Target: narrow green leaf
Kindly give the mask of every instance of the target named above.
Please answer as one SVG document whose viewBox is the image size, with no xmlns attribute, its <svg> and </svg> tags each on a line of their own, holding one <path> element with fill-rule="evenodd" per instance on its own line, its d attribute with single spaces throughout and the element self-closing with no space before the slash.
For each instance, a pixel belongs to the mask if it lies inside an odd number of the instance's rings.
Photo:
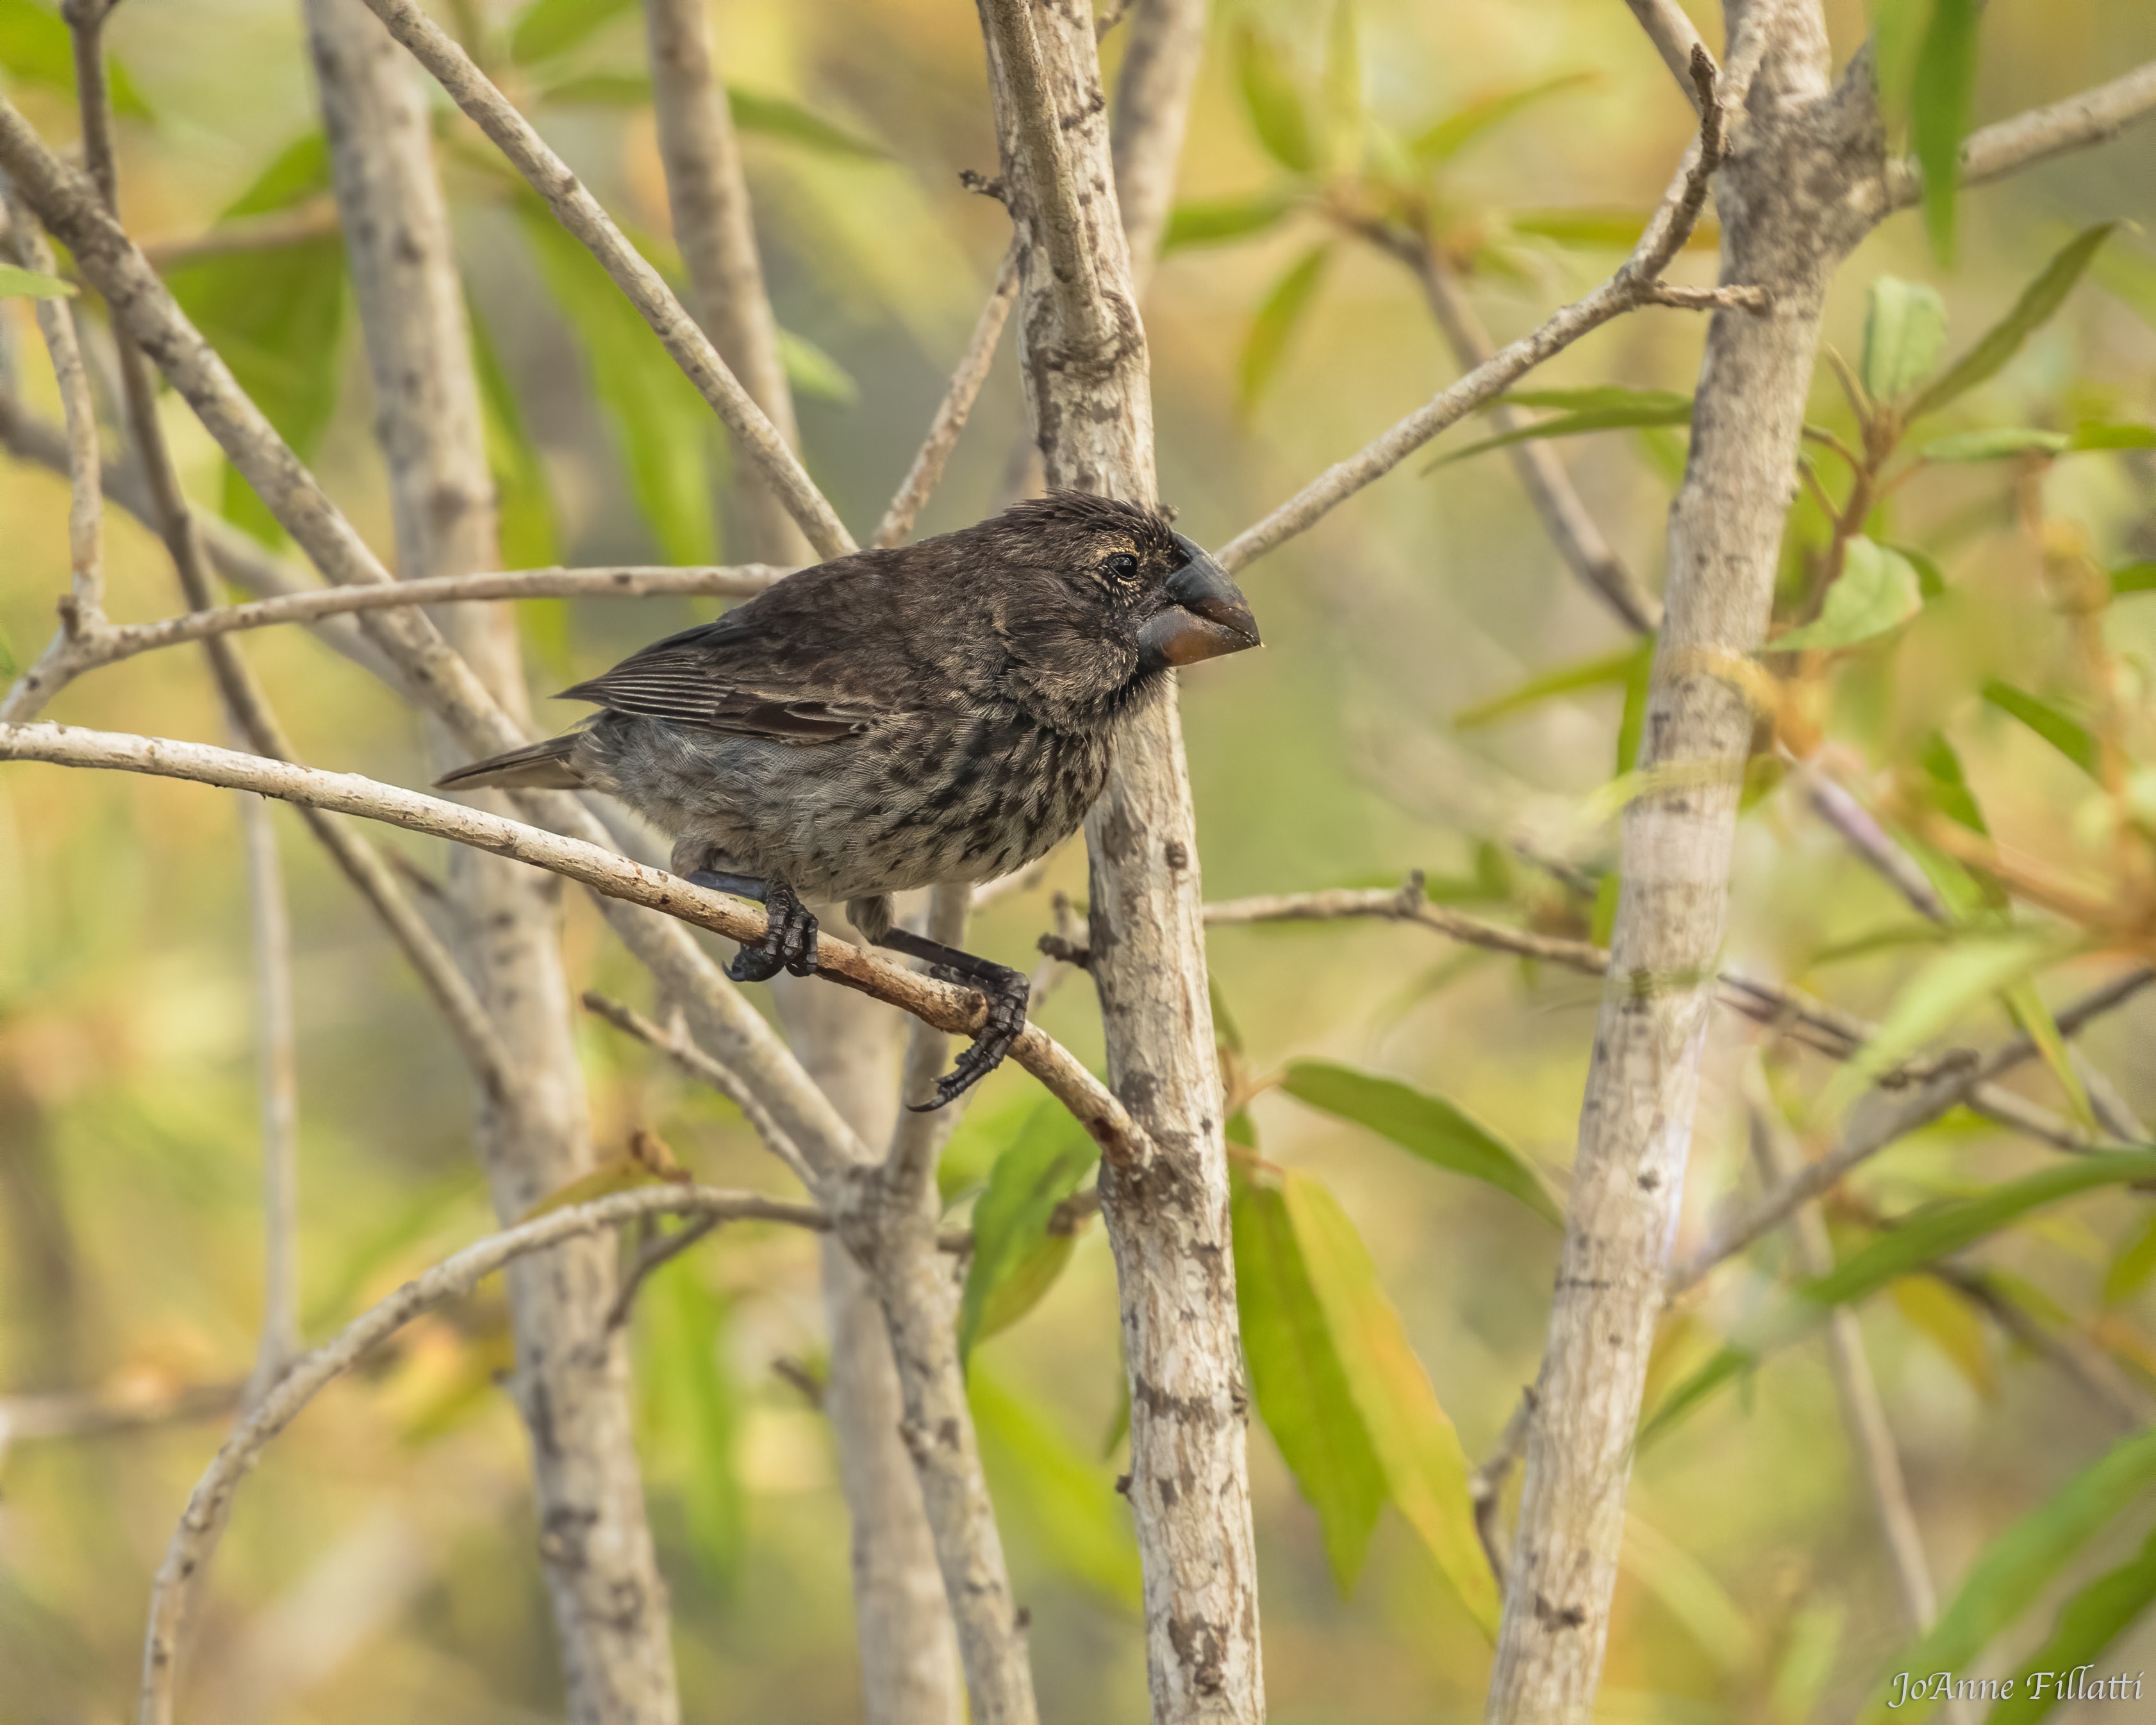
<svg viewBox="0 0 2156 1725">
<path fill-rule="evenodd" d="M 1303 1262 L 1281 1192 L 1240 1179 L 1235 1183 L 1232 1216 L 1239 1317 L 1255 1404 L 1301 1492 L 1317 1516 L 1330 1568 L 1342 1597 L 1351 1594 L 1387 1491 L 1386 1481 Z"/>
<path fill-rule="evenodd" d="M 824 153 L 873 160 L 890 160 L 892 151 L 879 142 L 820 116 L 789 97 L 754 91 L 730 85 L 727 89 L 729 110 L 738 130 L 783 139 Z"/>
<path fill-rule="evenodd" d="M 1845 1106 L 1857 1093 L 1901 1062 L 1975 1004 L 2022 978 L 2056 952 L 2055 942 L 2028 934 L 1967 937 L 1925 963 L 1902 988 L 1872 1038 L 1832 1078 L 1822 1105 L 1831 1109 Z"/>
<path fill-rule="evenodd" d="M 558 81 L 541 84 L 533 90 L 536 100 L 552 105 L 640 107 L 652 100 L 651 80 L 645 73 L 596 73 L 575 75 Z"/>
<path fill-rule="evenodd" d="M 2078 426 L 2068 440 L 2068 449 L 2076 452 L 2084 451 L 2156 448 L 2156 427 L 2129 423 L 2087 422 Z"/>
<path fill-rule="evenodd" d="M 2051 703 L 1994 678 L 1984 684 L 1981 694 L 1988 703 L 2020 721 L 2094 778 L 2101 776 L 2101 747 L 2088 729 Z"/>
<path fill-rule="evenodd" d="M 1925 227 L 1936 257 L 1943 262 L 1952 261 L 1961 145 L 1966 131 L 1975 74 L 1982 0 L 1933 0 L 1931 18 L 1917 52 L 1910 106 L 1912 146 L 1922 172 Z"/>
<path fill-rule="evenodd" d="M 778 354 L 788 380 L 798 394 L 850 406 L 857 402 L 860 392 L 855 380 L 831 355 L 808 338 L 782 327 L 778 331 Z"/>
<path fill-rule="evenodd" d="M 522 66 L 562 53 L 585 40 L 613 19 L 632 8 L 636 0 L 531 0 L 511 26 L 510 50 L 511 61 Z"/>
<path fill-rule="evenodd" d="M 2107 1306 L 2122 1305 L 2140 1290 L 2156 1272 L 2156 1207 L 2152 1207 L 2137 1228 L 2128 1235 L 2108 1265 L 2102 1286 L 2102 1298 Z"/>
<path fill-rule="evenodd" d="M 1622 776 L 1637 770 L 1651 685 L 1656 636 L 1643 638 L 1638 655 L 1625 685 L 1624 701 L 1618 729 L 1613 775 Z"/>
<path fill-rule="evenodd" d="M 1112 1604 L 1135 1609 L 1142 1598 L 1139 1560 L 1127 1504 L 1116 1493 L 1111 1471 L 1087 1457 L 1065 1435 L 1051 1415 L 977 1365 L 969 1374 L 968 1396 L 986 1473 L 999 1517 L 1041 1559 Z"/>
<path fill-rule="evenodd" d="M 2011 309 L 1943 375 L 1925 388 L 1906 411 L 1910 420 L 1938 410 L 1994 376 L 2011 359 L 2032 332 L 2050 321 L 2118 223 L 2103 223 L 2085 229 L 2061 249 L 2022 292 Z M 1966 5 L 1970 0 L 1954 0 L 1954 3 Z"/>
<path fill-rule="evenodd" d="M 1941 812 L 1973 832 L 1988 836 L 1989 830 L 1970 787 L 1957 752 L 1942 732 L 1929 732 L 1919 751 L 1917 762 L 1931 783 L 1933 801 Z"/>
<path fill-rule="evenodd" d="M 12 678 L 19 674 L 19 666 L 4 629 L 0 629 L 0 677 Z"/>
<path fill-rule="evenodd" d="M 1768 644 L 1771 652 L 1843 649 L 1876 638 L 1913 617 L 1922 607 L 1922 583 L 1917 568 L 1898 552 L 1858 534 L 1847 542 L 1843 572 L 1827 592 L 1821 613 L 1815 621 L 1775 639 Z"/>
<path fill-rule="evenodd" d="M 1333 0 L 1327 33 L 1324 80 L 1327 158 L 1335 168 L 1349 170 L 1360 162 L 1364 128 L 1362 63 L 1356 0 Z"/>
<path fill-rule="evenodd" d="M 1637 244 L 1650 218 L 1648 212 L 1619 208 L 1519 208 L 1503 213 L 1504 226 L 1514 234 L 1544 239 L 1559 246 L 1578 249 L 1628 251 Z M 1686 241 L 1685 250 L 1712 250 L 1719 246 L 1719 227 L 1711 219 L 1699 222 Z"/>
<path fill-rule="evenodd" d="M 1537 1174 L 1519 1153 L 1450 1102 L 1404 1084 L 1328 1061 L 1298 1060 L 1287 1067 L 1281 1088 L 1306 1104 L 1366 1127 L 1430 1163 L 1484 1182 L 1515 1198 L 1548 1222 L 1561 1226 L 1561 1212 Z"/>
<path fill-rule="evenodd" d="M 1245 344 L 1241 362 L 1239 402 L 1243 412 L 1250 411 L 1276 375 L 1296 326 L 1313 301 L 1330 252 L 1329 244 L 1322 244 L 1306 253 L 1276 281 L 1254 320 Z"/>
<path fill-rule="evenodd" d="M 2156 591 L 2156 560 L 2143 560 L 2124 565 L 2112 572 L 2110 579 L 2113 595 L 2118 597 Z"/>
<path fill-rule="evenodd" d="M 1397 1312 L 1378 1286 L 1374 1266 L 1353 1224 L 1324 1188 L 1308 1177 L 1291 1170 L 1283 1186 L 1284 1204 L 1313 1290 L 1372 1445 L 1389 1481 L 1393 1501 L 1425 1545 L 1476 1621 L 1494 1639 L 1499 1611 L 1498 1590 L 1476 1529 L 1468 1486 L 1470 1466 L 1457 1436 L 1405 1334 Z"/>
<path fill-rule="evenodd" d="M 1921 597 L 1926 603 L 1942 596 L 1948 591 L 1948 583 L 1942 567 L 1932 556 L 1920 548 L 1907 544 L 1881 542 L 1888 550 L 1905 559 L 1916 572 Z"/>
<path fill-rule="evenodd" d="M 75 89 L 73 44 L 69 29 L 56 9 L 38 3 L 38 0 L 0 0 L 0 67 L 21 81 L 73 95 Z M 107 55 L 107 80 L 114 111 L 123 117 L 146 121 L 155 117 L 123 64 L 116 57 Z"/>
<path fill-rule="evenodd" d="M 1892 403 L 1912 390 L 1935 371 L 1943 351 L 1948 321 L 1943 301 L 1934 288 L 1882 275 L 1871 285 L 1860 372 L 1866 391 L 1876 403 Z"/>
<path fill-rule="evenodd" d="M 1505 404 L 1517 407 L 1545 408 L 1584 413 L 1637 413 L 1660 419 L 1667 414 L 1690 413 L 1691 398 L 1667 391 L 1638 389 L 1620 385 L 1599 385 L 1581 388 L 1514 389 L 1498 398 Z"/>
<path fill-rule="evenodd" d="M 744 1496 L 735 1459 L 741 1420 L 741 1395 L 725 1363 L 726 1305 L 705 1285 L 694 1257 L 685 1256 L 663 1267 L 649 1279 L 638 1300 L 640 1412 L 654 1473 L 677 1493 L 689 1546 L 713 1585 L 729 1591 L 739 1579 L 746 1543 Z"/>
<path fill-rule="evenodd" d="M 1043 1101 L 996 1161 L 973 1213 L 974 1250 L 961 1301 L 958 1334 L 961 1358 L 969 1358 L 975 1343 L 1014 1322 L 1037 1302 L 1060 1272 L 1072 1245 L 1070 1235 L 1050 1236 L 1047 1226 L 1057 1205 L 1073 1194 L 1099 1160 L 1099 1145 L 1060 1106 Z"/>
<path fill-rule="evenodd" d="M 2066 1096 L 2074 1117 L 2086 1129 L 2100 1136 L 2100 1128 L 2081 1076 L 2073 1066 L 2065 1039 L 2031 977 L 2022 977 L 2001 991 L 2001 1000 L 2019 1029 L 2031 1040 L 2047 1068 Z"/>
<path fill-rule="evenodd" d="M 1966 463 L 1991 460 L 2032 453 L 2056 455 L 2066 452 L 2071 440 L 2063 434 L 2032 428 L 1997 428 L 1957 434 L 1928 442 L 1917 451 L 1923 459 L 1936 463 Z"/>
<path fill-rule="evenodd" d="M 1907 124 L 1918 54 L 1932 17 L 1933 0 L 1874 0 L 1872 23 L 1873 65 L 1881 111 L 1890 129 L 1897 135 Z"/>
<path fill-rule="evenodd" d="M 1609 389 L 1591 393 L 1608 398 L 1599 404 L 1558 413 L 1548 418 L 1519 426 L 1440 456 L 1421 470 L 1425 474 L 1487 451 L 1524 442 L 1617 429 L 1689 424 L 1691 415 L 1691 398 L 1666 392 Z M 1533 392 L 1554 396 L 1564 392 Z"/>
<path fill-rule="evenodd" d="M 1495 90 L 1472 100 L 1417 134 L 1409 143 L 1409 152 L 1418 163 L 1430 167 L 1449 161 L 1469 143 L 1527 109 L 1550 97 L 1599 82 L 1601 74 L 1583 69 L 1533 83 Z"/>
<path fill-rule="evenodd" d="M 1228 242 L 1271 229 L 1283 219 L 1293 206 L 1294 193 L 1285 187 L 1240 197 L 1179 203 L 1172 209 L 1162 242 L 1163 252 Z"/>
<path fill-rule="evenodd" d="M 1455 729 L 1467 730 L 1482 727 L 1558 696 L 1592 689 L 1625 685 L 1634 675 L 1641 651 L 1640 647 L 1629 647 L 1614 653 L 1594 658 L 1538 675 L 1506 693 L 1460 710 L 1454 716 Z"/>
<path fill-rule="evenodd" d="M 2152 1534 L 2133 1559 L 2093 1580 L 2065 1603 L 2047 1642 L 2026 1661 L 2015 1693 L 1999 1702 L 1986 1716 L 1986 1725 L 2035 1725 L 2064 1700 L 2061 1675 L 2095 1666 L 2111 1645 L 2156 1601 L 2156 1534 Z"/>
<path fill-rule="evenodd" d="M 59 298 L 74 295 L 78 291 L 74 285 L 59 277 L 9 264 L 0 264 L 0 299 L 18 298 Z"/>
<path fill-rule="evenodd" d="M 709 459 L 714 423 L 706 402 L 668 357 L 640 316 L 582 245 L 561 226 L 536 195 L 520 190 L 512 199 L 520 225 L 539 267 L 539 273 L 578 339 L 593 389 L 625 462 L 634 496 L 666 562 L 682 564 L 709 562 L 716 552 Z"/>
<path fill-rule="evenodd" d="M 2156 1479 L 2156 1430 L 2132 1435 L 2071 1478 L 2057 1493 L 2000 1534 L 1978 1558 L 1935 1625 L 1889 1668 L 1910 1673 L 1964 1672 L 2027 1609 L 2089 1540 L 2112 1525 Z M 1931 1712 L 1931 1699 L 1911 1688 L 1906 1701 L 1889 1711 L 1897 1691 L 1891 1681 L 1875 1693 L 1862 1717 L 1867 1725 L 1890 1718 L 1917 1720 Z M 2100 1629 L 2109 1611 L 2091 1610 L 2076 1627 L 2088 1634 Z M 2104 1603 L 2114 1612 L 2121 1601 L 2109 1595 Z"/>
<path fill-rule="evenodd" d="M 1262 147 L 1276 162 L 1297 173 L 1311 173 L 1320 166 L 1314 131 L 1300 85 L 1281 49 L 1273 39 L 1245 23 L 1235 31 L 1235 62 L 1241 94 Z"/>
<path fill-rule="evenodd" d="M 502 562 L 511 569 L 553 566 L 558 560 L 558 537 L 547 475 L 542 455 L 529 434 L 520 404 L 476 300 L 467 300 L 467 308 L 490 467 L 496 486 Z M 566 602 L 557 608 L 566 624 Z M 552 668 L 567 671 L 567 664 Z"/>
</svg>

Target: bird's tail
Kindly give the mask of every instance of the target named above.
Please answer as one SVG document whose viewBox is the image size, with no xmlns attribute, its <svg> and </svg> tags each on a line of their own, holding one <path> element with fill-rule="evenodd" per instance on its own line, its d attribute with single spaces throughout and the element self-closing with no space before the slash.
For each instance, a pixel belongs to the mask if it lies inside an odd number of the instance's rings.
<svg viewBox="0 0 2156 1725">
<path fill-rule="evenodd" d="M 486 788 L 526 789 L 576 789 L 584 788 L 585 782 L 572 763 L 572 752 L 581 732 L 572 732 L 479 761 L 449 772 L 436 781 L 437 788 L 467 789 Z"/>
</svg>

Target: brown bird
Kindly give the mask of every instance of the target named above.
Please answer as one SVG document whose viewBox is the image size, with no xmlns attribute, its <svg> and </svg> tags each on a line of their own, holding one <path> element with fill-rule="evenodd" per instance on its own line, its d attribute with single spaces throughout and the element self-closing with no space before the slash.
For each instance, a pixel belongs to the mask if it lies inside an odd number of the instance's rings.
<svg viewBox="0 0 2156 1725">
<path fill-rule="evenodd" d="M 1260 644 L 1248 603 L 1227 573 L 1155 509 L 1065 490 L 1026 501 L 976 526 L 901 548 L 869 550 L 793 573 L 716 621 L 665 639 L 565 694 L 604 709 L 586 728 L 449 773 L 441 787 L 591 788 L 615 794 L 675 839 L 670 866 L 694 883 L 764 902 L 768 932 L 736 955 L 728 974 L 742 982 L 815 968 L 817 922 L 802 901 L 842 902 L 869 942 L 927 961 L 934 975 L 978 987 L 988 1001 L 987 1026 L 924 1106 L 941 1107 L 995 1067 L 1024 1027 L 1029 989 L 1024 974 L 895 926 L 893 894 L 939 884 L 983 882 L 1024 867 L 1077 829 L 1106 783 L 1117 725 L 1161 689 L 1171 668 Z"/>
</svg>

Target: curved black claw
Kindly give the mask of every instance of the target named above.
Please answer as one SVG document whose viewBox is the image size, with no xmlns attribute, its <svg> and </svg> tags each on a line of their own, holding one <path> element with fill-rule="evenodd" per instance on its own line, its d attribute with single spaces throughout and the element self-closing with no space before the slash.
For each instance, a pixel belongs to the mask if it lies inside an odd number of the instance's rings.
<svg viewBox="0 0 2156 1725">
<path fill-rule="evenodd" d="M 976 960 L 979 969 L 968 973 L 942 964 L 931 966 L 930 974 L 980 990 L 988 1004 L 986 1024 L 971 1046 L 960 1055 L 951 1071 L 939 1080 L 930 1101 L 908 1105 L 911 1111 L 928 1112 L 944 1107 L 998 1066 L 1025 1028 L 1030 991 L 1030 980 L 1020 971 Z"/>
<path fill-rule="evenodd" d="M 760 942 L 742 947 L 728 966 L 727 975 L 736 982 L 766 981 L 783 969 L 797 976 L 809 976 L 817 967 L 818 922 L 784 882 L 767 883 L 762 897 L 768 914 L 767 931 Z"/>
</svg>

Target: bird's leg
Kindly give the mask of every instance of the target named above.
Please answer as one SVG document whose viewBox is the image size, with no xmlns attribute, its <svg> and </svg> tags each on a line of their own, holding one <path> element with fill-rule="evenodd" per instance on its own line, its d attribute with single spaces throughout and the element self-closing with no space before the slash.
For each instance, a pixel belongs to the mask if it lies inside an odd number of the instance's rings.
<svg viewBox="0 0 2156 1725">
<path fill-rule="evenodd" d="M 765 903 L 767 913 L 767 932 L 759 943 L 742 945 L 728 967 L 727 975 L 736 982 L 765 981 L 783 969 L 797 976 L 808 976 L 817 968 L 818 922 L 786 883 L 701 869 L 684 876 L 690 884 Z"/>
<path fill-rule="evenodd" d="M 913 1111 L 932 1111 L 947 1105 L 999 1065 L 1025 1027 L 1031 983 L 1024 973 L 900 927 L 893 927 L 875 944 L 927 961 L 932 976 L 978 988 L 988 1005 L 986 1024 L 971 1047 L 960 1056 L 952 1070 L 938 1081 L 932 1099 L 925 1103 L 908 1105 Z"/>
</svg>

